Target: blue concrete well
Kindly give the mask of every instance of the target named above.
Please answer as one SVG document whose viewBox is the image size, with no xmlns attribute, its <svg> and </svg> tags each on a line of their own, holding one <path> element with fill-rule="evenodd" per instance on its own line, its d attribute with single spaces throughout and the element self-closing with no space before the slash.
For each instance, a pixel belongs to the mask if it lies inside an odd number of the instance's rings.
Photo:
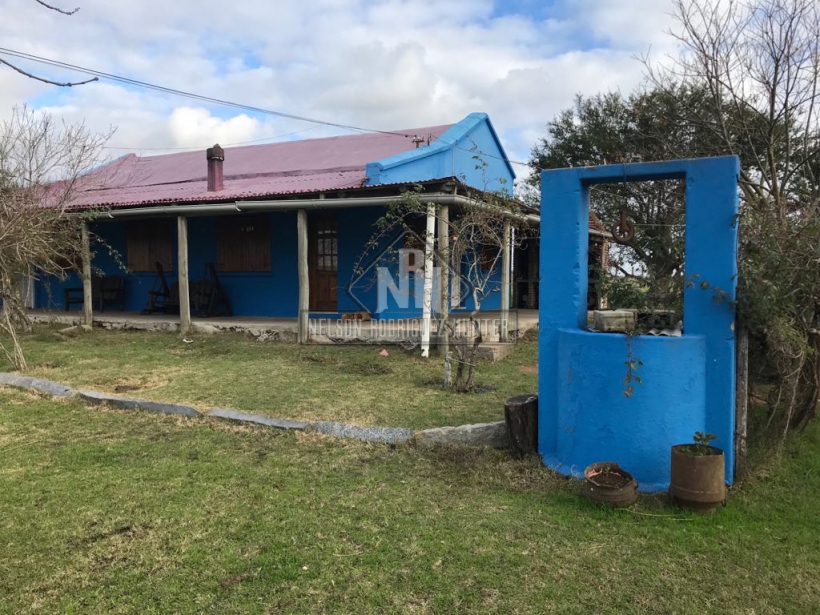
<svg viewBox="0 0 820 615">
<path fill-rule="evenodd" d="M 738 158 L 732 157 L 714 158 L 556 170 L 542 173 L 540 320 L 539 343 L 539 451 L 545 464 L 566 475 L 580 475 L 588 464 L 599 461 L 616 461 L 635 476 L 643 492 L 668 489 L 670 469 L 670 446 L 691 441 L 695 430 L 717 434 L 715 445 L 725 450 L 727 482 L 733 482 L 735 383 L 734 305 L 737 269 Z M 699 283 L 687 284 L 684 293 L 684 335 L 678 338 L 596 333 L 586 331 L 588 199 L 593 184 L 682 178 L 686 185 L 686 222 L 685 259 L 686 277 Z M 643 363 L 636 370 L 641 379 L 630 396 L 624 395 L 626 368 L 630 355 Z"/>
<path fill-rule="evenodd" d="M 581 477 L 585 467 L 593 462 L 614 460 L 630 471 L 639 470 L 640 489 L 648 491 L 664 490 L 669 480 L 668 458 L 671 445 L 690 441 L 693 433 L 703 427 L 705 420 L 706 342 L 704 336 L 686 336 L 679 338 L 635 337 L 630 340 L 622 334 L 599 334 L 576 330 L 559 330 L 558 335 L 558 372 L 564 376 L 558 391 L 558 428 L 554 453 L 545 457 L 546 464 Z M 634 385 L 634 392 L 628 397 L 624 395 L 625 360 L 631 350 L 632 355 L 642 362 L 637 371 L 643 383 Z M 574 464 L 564 469 L 567 460 Z"/>
</svg>

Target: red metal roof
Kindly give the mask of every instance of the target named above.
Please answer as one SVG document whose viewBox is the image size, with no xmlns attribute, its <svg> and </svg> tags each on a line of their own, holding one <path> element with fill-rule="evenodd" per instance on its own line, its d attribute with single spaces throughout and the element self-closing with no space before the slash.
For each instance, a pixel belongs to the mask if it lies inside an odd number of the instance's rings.
<svg viewBox="0 0 820 615">
<path fill-rule="evenodd" d="M 181 153 L 140 157 L 130 153 L 82 179 L 71 201 L 71 209 L 83 209 L 183 202 L 218 202 L 290 194 L 311 193 L 361 187 L 366 181 L 366 164 L 416 148 L 412 140 L 402 134 L 439 137 L 450 125 L 394 131 L 402 135 L 375 133 L 226 148 L 224 166 L 224 190 L 207 192 L 207 162 L 204 150 Z"/>
</svg>

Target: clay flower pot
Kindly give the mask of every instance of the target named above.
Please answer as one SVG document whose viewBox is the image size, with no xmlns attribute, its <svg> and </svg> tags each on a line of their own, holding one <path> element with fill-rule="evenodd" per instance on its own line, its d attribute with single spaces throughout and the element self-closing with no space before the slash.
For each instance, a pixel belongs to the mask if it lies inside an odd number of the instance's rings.
<svg viewBox="0 0 820 615">
<path fill-rule="evenodd" d="M 596 503 L 608 505 L 612 507 L 624 507 L 633 504 L 637 499 L 638 484 L 631 474 L 621 468 L 616 462 L 600 462 L 589 465 L 585 470 L 584 490 L 590 500 Z"/>
<path fill-rule="evenodd" d="M 725 468 L 725 458 L 722 450 L 712 446 L 685 444 L 672 446 L 671 457 L 671 470 L 670 495 L 673 501 L 680 506 L 702 514 L 709 514 L 726 501 Z"/>
</svg>

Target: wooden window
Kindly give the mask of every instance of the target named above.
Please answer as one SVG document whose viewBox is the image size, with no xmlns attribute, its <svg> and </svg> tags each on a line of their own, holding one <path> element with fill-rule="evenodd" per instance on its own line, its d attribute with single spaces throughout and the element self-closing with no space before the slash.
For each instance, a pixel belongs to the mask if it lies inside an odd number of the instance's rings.
<svg viewBox="0 0 820 615">
<path fill-rule="evenodd" d="M 497 246 L 483 244 L 479 249 L 479 261 L 483 270 L 488 270 L 492 268 L 497 262 L 500 266 L 501 259 L 500 254 L 501 249 Z"/>
<path fill-rule="evenodd" d="M 271 268 L 271 248 L 270 217 L 266 214 L 259 215 L 244 215 L 230 216 L 217 218 L 216 222 L 218 230 L 217 245 L 217 267 L 220 272 L 269 272 Z"/>
<path fill-rule="evenodd" d="M 173 255 L 173 220 L 141 220 L 127 222 L 127 266 L 130 272 L 156 272 L 156 265 L 158 261 L 166 272 L 174 270 Z"/>
</svg>

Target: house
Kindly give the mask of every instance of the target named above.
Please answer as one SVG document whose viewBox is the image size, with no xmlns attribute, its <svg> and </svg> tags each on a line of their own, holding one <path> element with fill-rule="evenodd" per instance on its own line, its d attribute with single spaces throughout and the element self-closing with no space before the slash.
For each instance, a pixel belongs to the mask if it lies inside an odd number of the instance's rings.
<svg viewBox="0 0 820 615">
<path fill-rule="evenodd" d="M 487 114 L 473 113 L 456 124 L 258 145 L 140 157 L 131 154 L 118 159 L 84 178 L 71 203 L 72 212 L 92 212 L 90 235 L 101 240 L 93 245 L 93 270 L 119 285 L 94 287 L 94 295 L 109 293 L 114 306 L 128 313 L 166 307 L 174 288 L 184 289 L 174 307 L 184 323 L 190 323 L 191 301 L 196 315 L 196 295 L 207 281 L 217 279 L 223 312 L 236 316 L 295 318 L 305 316 L 335 318 L 350 312 L 367 312 L 374 318 L 423 315 L 417 302 L 392 302 L 389 310 L 378 310 L 379 296 L 373 284 L 356 276 L 365 247 L 374 235 L 374 223 L 386 213 L 388 205 L 408 189 L 421 185 L 423 201 L 451 209 L 452 214 L 494 192 L 511 191 L 515 174 Z M 68 309 L 83 304 L 83 277 L 76 272 L 64 280 L 36 280 L 33 296 L 35 308 Z M 485 310 L 504 310 L 511 306 L 509 274 L 512 260 L 508 249 L 490 284 L 494 287 L 481 306 Z M 472 297 L 463 292 L 451 310 L 472 310 Z M 528 221 L 537 227 L 538 215 L 527 214 Z"/>
</svg>

